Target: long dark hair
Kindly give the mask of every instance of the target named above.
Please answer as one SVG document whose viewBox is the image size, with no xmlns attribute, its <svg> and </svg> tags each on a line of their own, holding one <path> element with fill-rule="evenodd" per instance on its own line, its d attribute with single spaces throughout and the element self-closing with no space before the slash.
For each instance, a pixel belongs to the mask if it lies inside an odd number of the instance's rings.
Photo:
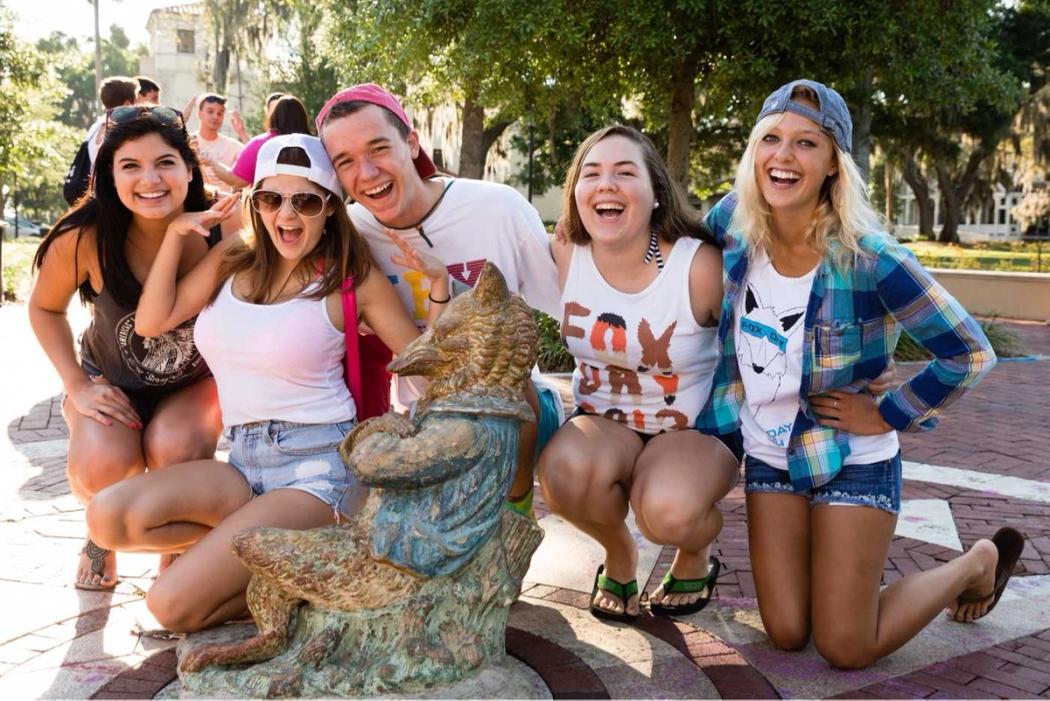
<svg viewBox="0 0 1050 701">
<path fill-rule="evenodd" d="M 305 107 L 299 99 L 292 95 L 285 95 L 277 99 L 269 118 L 269 129 L 282 134 L 288 134 L 299 133 L 311 135 L 310 120 Z"/>
<path fill-rule="evenodd" d="M 141 286 L 132 273 L 124 250 L 133 214 L 119 199 L 113 176 L 113 163 L 116 150 L 125 143 L 156 132 L 168 145 L 177 150 L 193 174 L 183 206 L 185 211 L 204 211 L 211 205 L 205 190 L 198 157 L 183 127 L 161 121 L 150 112 L 143 112 L 138 118 L 109 127 L 96 157 L 91 187 L 55 224 L 39 245 L 33 260 L 34 269 L 39 270 L 50 247 L 60 237 L 74 232 L 77 238 L 76 251 L 85 227 L 94 226 L 97 252 L 104 287 L 121 307 L 134 307 L 141 293 Z M 96 295 L 88 279 L 79 287 L 80 299 L 86 303 L 91 302 Z"/>
<path fill-rule="evenodd" d="M 322 236 L 316 247 L 301 260 L 293 274 L 307 280 L 320 276 L 320 280 L 315 289 L 305 296 L 310 299 L 320 299 L 341 288 L 343 281 L 352 275 L 359 286 L 376 264 L 367 243 L 353 225 L 339 195 L 321 187 L 328 195 L 328 205 L 333 207 L 333 212 L 326 218 Z M 216 289 L 213 293 L 213 300 L 229 277 L 240 272 L 248 272 L 248 290 L 245 300 L 259 305 L 267 303 L 269 292 L 276 278 L 280 256 L 259 214 L 250 207 L 250 196 L 244 200 L 245 212 L 252 224 L 252 231 L 242 243 L 235 244 L 227 251 L 221 266 Z M 311 164 L 308 155 L 302 148 L 290 146 L 282 149 L 277 156 L 278 163 L 310 168 Z"/>
<path fill-rule="evenodd" d="M 716 243 L 702 227 L 700 214 L 690 205 L 683 189 L 671 176 L 651 140 L 641 132 L 629 126 L 615 124 L 603 128 L 593 133 L 579 146 L 565 179 L 563 199 L 564 228 L 569 240 L 578 245 L 588 245 L 591 239 L 581 220 L 574 193 L 587 154 L 600 141 L 613 136 L 621 136 L 637 144 L 640 148 L 658 207 L 653 210 L 650 221 L 651 227 L 663 241 L 671 243 L 684 236 L 702 239 L 710 243 Z"/>
</svg>

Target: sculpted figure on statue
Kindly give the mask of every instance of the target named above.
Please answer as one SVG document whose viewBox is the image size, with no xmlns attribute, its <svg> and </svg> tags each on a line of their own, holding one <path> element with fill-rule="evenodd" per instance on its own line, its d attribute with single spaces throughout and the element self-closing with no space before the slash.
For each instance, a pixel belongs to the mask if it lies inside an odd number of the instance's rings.
<svg viewBox="0 0 1050 701">
<path fill-rule="evenodd" d="M 537 332 L 530 307 L 510 293 L 497 267 L 487 264 L 474 290 L 454 299 L 435 326 L 408 346 L 390 365 L 394 373 L 424 376 L 431 381 L 412 418 L 392 413 L 361 423 L 346 438 L 340 453 L 360 481 L 371 489 L 364 511 L 349 523 L 302 531 L 262 528 L 245 531 L 234 539 L 235 552 L 253 573 L 247 597 L 258 631 L 250 638 L 213 644 L 224 632 L 211 631 L 189 637 L 180 647 L 180 674 L 184 692 L 256 696 L 355 695 L 418 690 L 456 682 L 486 662 L 503 658 L 507 615 L 543 532 L 530 520 L 502 508 L 516 466 L 519 422 L 533 419 L 522 393 L 537 353 Z M 253 667 L 223 668 L 257 662 Z"/>
</svg>

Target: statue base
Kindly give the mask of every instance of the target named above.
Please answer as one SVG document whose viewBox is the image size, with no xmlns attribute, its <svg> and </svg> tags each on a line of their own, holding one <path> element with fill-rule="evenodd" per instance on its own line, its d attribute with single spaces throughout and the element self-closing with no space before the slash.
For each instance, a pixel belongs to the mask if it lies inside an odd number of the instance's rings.
<svg viewBox="0 0 1050 701">
<path fill-rule="evenodd" d="M 381 608 L 340 611 L 302 603 L 293 616 L 287 648 L 269 660 L 246 665 L 212 666 L 195 673 L 179 672 L 182 697 L 347 697 L 424 692 L 424 696 L 442 696 L 449 687 L 492 667 L 509 664 L 505 650 L 505 633 L 510 604 L 517 598 L 530 558 L 542 538 L 542 531 L 532 520 L 504 511 L 500 527 L 469 565 L 449 576 L 420 580 L 418 588 L 406 590 L 404 598 Z M 229 625 L 188 636 L 177 647 L 180 663 L 186 655 L 203 646 L 236 642 L 255 634 L 254 624 Z"/>
</svg>

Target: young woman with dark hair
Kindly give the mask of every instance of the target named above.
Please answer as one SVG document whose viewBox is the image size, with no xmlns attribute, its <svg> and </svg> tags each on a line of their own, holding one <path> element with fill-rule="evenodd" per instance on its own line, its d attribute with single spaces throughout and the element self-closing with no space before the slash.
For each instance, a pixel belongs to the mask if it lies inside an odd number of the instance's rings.
<svg viewBox="0 0 1050 701">
<path fill-rule="evenodd" d="M 192 341 L 192 319 L 156 338 L 146 339 L 135 333 L 135 312 L 144 282 L 170 223 L 185 212 L 215 212 L 201 220 L 210 233 L 182 249 L 178 264 L 181 273 L 191 269 L 214 246 L 239 227 L 238 219 L 226 217 L 237 205 L 233 197 L 210 203 L 205 194 L 198 160 L 177 110 L 153 106 L 122 106 L 109 111 L 105 138 L 97 155 L 92 189 L 51 228 L 34 257 L 37 278 L 29 304 L 30 321 L 36 336 L 61 377 L 66 393 L 62 408 L 70 431 L 67 469 L 71 492 L 85 504 L 101 489 L 130 476 L 187 460 L 212 456 L 221 428 L 214 381 Z M 95 545 L 88 536 L 75 579 L 78 589 L 112 589 L 116 583 L 116 555 Z M 76 292 L 92 308 L 92 321 L 81 337 L 79 359 L 65 311 Z"/>
</svg>

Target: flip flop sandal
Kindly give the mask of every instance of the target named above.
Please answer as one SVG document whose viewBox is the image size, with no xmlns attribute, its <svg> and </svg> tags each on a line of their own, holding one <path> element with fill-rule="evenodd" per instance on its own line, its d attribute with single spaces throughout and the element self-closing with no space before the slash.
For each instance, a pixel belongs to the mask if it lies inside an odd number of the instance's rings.
<svg viewBox="0 0 1050 701">
<path fill-rule="evenodd" d="M 89 558 L 91 565 L 90 567 L 92 574 L 96 574 L 102 577 L 105 567 L 105 560 L 112 551 L 107 549 L 102 548 L 94 543 L 90 539 L 86 539 L 84 547 L 81 552 Z M 114 578 L 113 582 L 109 584 L 94 584 L 87 582 L 74 582 L 74 588 L 89 591 L 112 591 L 120 580 Z"/>
<path fill-rule="evenodd" d="M 626 583 L 622 583 L 604 575 L 604 565 L 599 565 L 596 574 L 590 602 L 590 613 L 598 619 L 620 622 L 634 622 L 637 618 L 637 614 L 627 614 L 627 605 L 630 597 L 638 594 L 638 584 L 636 578 Z M 613 612 L 595 606 L 594 601 L 599 590 L 618 598 L 624 607 L 624 612 Z"/>
<path fill-rule="evenodd" d="M 998 603 L 1014 570 L 1024 548 L 1025 537 L 1022 533 L 1011 527 L 1003 527 L 998 530 L 992 539 L 998 551 L 998 559 L 995 572 L 995 584 L 991 593 L 981 596 L 958 596 L 958 605 L 980 603 L 992 596 L 992 602 L 983 615 L 974 620 L 978 620 L 989 614 Z"/>
<path fill-rule="evenodd" d="M 721 567 L 720 562 L 713 554 L 709 560 L 709 571 L 705 577 L 694 579 L 679 579 L 673 576 L 670 572 L 666 573 L 662 581 L 662 586 L 665 594 L 677 594 L 702 592 L 706 589 L 706 595 L 689 604 L 672 605 L 658 604 L 650 602 L 649 607 L 652 612 L 670 616 L 679 616 L 686 615 L 700 611 L 710 602 Z"/>
</svg>

